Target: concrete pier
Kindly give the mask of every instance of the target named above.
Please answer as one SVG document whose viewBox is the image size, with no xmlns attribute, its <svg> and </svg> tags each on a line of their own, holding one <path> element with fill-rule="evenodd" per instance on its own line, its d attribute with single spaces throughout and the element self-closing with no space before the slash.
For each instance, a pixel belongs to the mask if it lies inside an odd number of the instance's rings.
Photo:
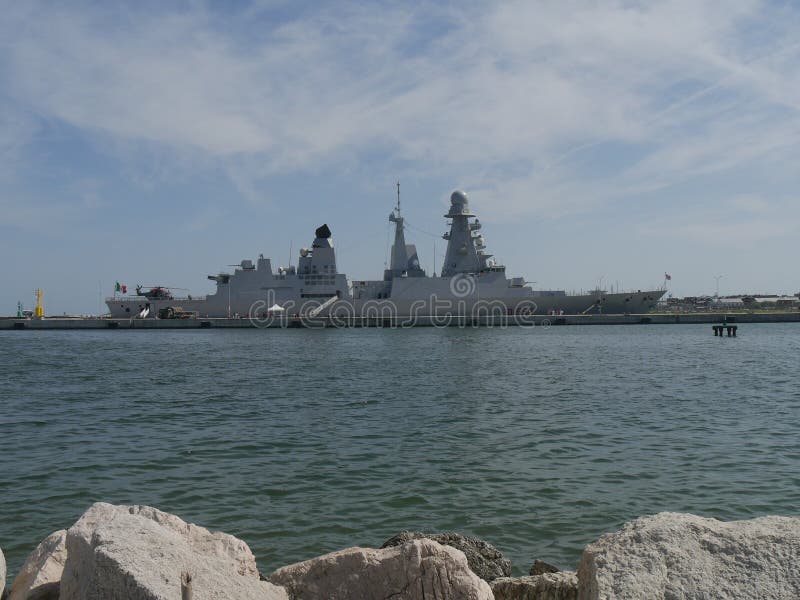
<svg viewBox="0 0 800 600">
<path fill-rule="evenodd" d="M 719 326 L 720 315 L 708 313 L 668 314 L 647 314 L 603 315 L 523 316 L 461 316 L 441 317 L 421 316 L 412 321 L 407 317 L 351 317 L 339 319 L 326 317 L 307 318 L 287 317 L 277 318 L 270 322 L 259 322 L 244 318 L 147 319 L 73 318 L 52 318 L 36 319 L 0 318 L 0 330 L 36 331 L 45 330 L 118 330 L 268 328 L 378 327 L 399 328 L 414 326 L 533 326 L 544 327 L 568 325 L 699 324 L 710 324 Z M 800 311 L 776 313 L 729 313 L 726 317 L 726 323 L 757 323 L 800 322 Z"/>
</svg>

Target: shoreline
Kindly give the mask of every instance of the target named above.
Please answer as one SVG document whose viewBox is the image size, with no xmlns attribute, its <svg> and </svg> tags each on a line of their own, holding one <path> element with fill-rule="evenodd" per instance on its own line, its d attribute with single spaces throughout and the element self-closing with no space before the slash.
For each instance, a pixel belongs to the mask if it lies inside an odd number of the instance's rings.
<svg viewBox="0 0 800 600">
<path fill-rule="evenodd" d="M 632 325 L 719 324 L 725 321 L 732 324 L 800 322 L 800 311 L 786 312 L 752 313 L 687 313 L 679 314 L 665 313 L 568 315 L 552 316 L 548 315 L 468 316 L 419 316 L 412 320 L 408 317 L 350 317 L 341 319 L 325 317 L 280 317 L 267 322 L 245 318 L 140 319 L 123 319 L 80 317 L 48 317 L 41 319 L 28 319 L 12 317 L 0 317 L 0 330 L 101 330 L 124 329 L 148 330 L 161 329 L 257 329 L 320 328 L 377 328 L 400 329 L 414 327 L 544 327 L 573 325 Z"/>
<path fill-rule="evenodd" d="M 721 521 L 685 513 L 663 512 L 634 519 L 585 546 L 575 570 L 563 570 L 537 558 L 525 576 L 512 576 L 512 563 L 488 541 L 458 534 L 403 531 L 387 540 L 378 548 L 354 546 L 276 568 L 272 573 L 259 573 L 256 558 L 245 541 L 225 533 L 212 531 L 150 506 L 95 503 L 70 527 L 52 533 L 36 546 L 13 578 L 7 573 L 0 548 L 0 598 L 11 600 L 83 600 L 101 597 L 107 600 L 131 600 L 229 598 L 239 600 L 346 600 L 357 597 L 379 600 L 424 600 L 431 597 L 449 600 L 624 600 L 632 598 L 788 598 L 800 595 L 795 558 L 800 549 L 800 518 L 769 516 L 739 521 Z"/>
</svg>

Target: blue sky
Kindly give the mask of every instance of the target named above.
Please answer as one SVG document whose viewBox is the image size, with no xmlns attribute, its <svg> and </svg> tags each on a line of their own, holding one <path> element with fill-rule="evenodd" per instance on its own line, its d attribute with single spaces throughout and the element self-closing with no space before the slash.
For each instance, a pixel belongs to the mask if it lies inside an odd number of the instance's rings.
<svg viewBox="0 0 800 600">
<path fill-rule="evenodd" d="M 13 314 L 18 299 L 31 307 L 34 287 L 44 288 L 47 313 L 94 313 L 116 279 L 127 284 L 165 284 L 202 293 L 213 289 L 205 276 L 261 252 L 286 265 L 290 249 L 310 244 L 314 228 L 326 221 L 335 233 L 340 270 L 355 278 L 380 278 L 387 254 L 387 216 L 394 202 L 394 181 L 401 180 L 405 212 L 424 267 L 443 256 L 444 215 L 452 189 L 465 189 L 483 222 L 488 247 L 509 269 L 544 288 L 574 290 L 608 282 L 633 289 L 660 284 L 666 270 L 674 276 L 669 289 L 676 295 L 712 293 L 719 273 L 721 292 L 797 292 L 800 288 L 797 263 L 800 175 L 800 6 L 793 2 L 731 1 L 602 2 L 310 3 L 267 1 L 247 3 L 78 3 L 0 2 L 0 314 Z"/>
</svg>

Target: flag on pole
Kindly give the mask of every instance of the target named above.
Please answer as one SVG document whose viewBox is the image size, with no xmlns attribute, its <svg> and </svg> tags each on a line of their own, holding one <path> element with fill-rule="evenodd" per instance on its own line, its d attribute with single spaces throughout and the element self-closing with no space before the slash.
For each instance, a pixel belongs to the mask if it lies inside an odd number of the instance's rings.
<svg viewBox="0 0 800 600">
<path fill-rule="evenodd" d="M 127 294 L 127 285 L 123 284 L 121 286 L 121 291 L 123 295 Z"/>
<path fill-rule="evenodd" d="M 121 290 L 121 284 L 117 281 L 115 284 L 115 292 L 120 292 Z"/>
<path fill-rule="evenodd" d="M 670 280 L 672 279 L 671 275 L 665 272 L 665 280 L 669 281 Z"/>
</svg>

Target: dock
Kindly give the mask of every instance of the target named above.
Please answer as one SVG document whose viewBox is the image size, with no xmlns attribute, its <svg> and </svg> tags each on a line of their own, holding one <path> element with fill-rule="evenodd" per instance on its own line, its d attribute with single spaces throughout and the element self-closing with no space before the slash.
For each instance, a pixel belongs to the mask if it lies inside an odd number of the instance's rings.
<svg viewBox="0 0 800 600">
<path fill-rule="evenodd" d="M 63 317 L 28 318 L 0 318 L 0 330 L 32 331 L 53 330 L 149 330 L 299 328 L 330 328 L 369 327 L 404 328 L 413 326 L 432 327 L 489 327 L 518 326 L 541 327 L 586 325 L 652 325 L 675 324 L 712 324 L 716 335 L 723 332 L 717 328 L 726 328 L 734 337 L 737 323 L 771 323 L 800 322 L 800 311 L 789 312 L 728 314 L 724 315 L 710 313 L 667 314 L 661 313 L 633 314 L 606 314 L 549 316 L 545 315 L 507 316 L 420 316 L 412 321 L 409 317 L 391 317 L 387 316 L 338 318 L 325 316 L 303 317 L 281 317 L 268 321 L 257 321 L 246 318 L 138 319 L 87 318 Z"/>
</svg>

